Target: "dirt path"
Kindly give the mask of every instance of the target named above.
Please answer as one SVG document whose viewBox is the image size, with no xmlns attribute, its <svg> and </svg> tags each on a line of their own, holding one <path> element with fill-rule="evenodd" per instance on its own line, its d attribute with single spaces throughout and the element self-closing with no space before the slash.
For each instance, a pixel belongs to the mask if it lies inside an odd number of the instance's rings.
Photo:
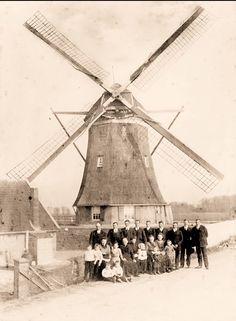
<svg viewBox="0 0 236 321">
<path fill-rule="evenodd" d="M 131 283 L 114 284 L 107 282 L 92 283 L 69 287 L 59 291 L 55 291 L 26 300 L 8 303 L 0 308 L 0 321 L 99 321 L 147 321 L 151 320 L 166 321 L 212 321 L 236 321 L 236 249 L 227 249 L 210 255 L 210 270 L 183 269 L 159 276 L 152 276 L 146 275 L 136 279 Z M 197 262 L 193 262 L 194 267 Z"/>
</svg>

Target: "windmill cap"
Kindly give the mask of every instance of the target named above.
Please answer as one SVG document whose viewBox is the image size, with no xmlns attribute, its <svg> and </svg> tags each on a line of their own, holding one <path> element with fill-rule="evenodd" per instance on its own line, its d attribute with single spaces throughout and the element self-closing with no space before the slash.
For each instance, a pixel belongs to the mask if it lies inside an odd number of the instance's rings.
<svg viewBox="0 0 236 321">
<path fill-rule="evenodd" d="M 113 85 L 112 83 L 111 89 L 114 90 L 119 89 L 121 86 L 122 85 L 118 83 L 114 83 Z"/>
</svg>

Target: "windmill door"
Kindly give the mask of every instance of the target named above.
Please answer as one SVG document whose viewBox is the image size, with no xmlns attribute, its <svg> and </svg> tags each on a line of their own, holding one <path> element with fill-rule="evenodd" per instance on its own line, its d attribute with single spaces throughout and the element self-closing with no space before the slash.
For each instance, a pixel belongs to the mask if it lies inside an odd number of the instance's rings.
<svg viewBox="0 0 236 321">
<path fill-rule="evenodd" d="M 131 223 L 134 222 L 135 216 L 135 207 L 133 206 L 120 206 L 119 209 L 119 220 L 124 220 L 129 219 Z"/>
</svg>

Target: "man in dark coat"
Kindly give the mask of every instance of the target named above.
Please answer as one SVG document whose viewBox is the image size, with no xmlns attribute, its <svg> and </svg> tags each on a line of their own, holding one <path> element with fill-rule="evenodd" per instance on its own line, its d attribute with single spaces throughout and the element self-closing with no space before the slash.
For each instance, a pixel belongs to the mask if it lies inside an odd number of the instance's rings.
<svg viewBox="0 0 236 321">
<path fill-rule="evenodd" d="M 101 227 L 101 223 L 97 222 L 96 225 L 96 230 L 92 231 L 90 234 L 89 240 L 89 244 L 91 244 L 93 248 L 96 243 L 101 244 L 101 240 L 104 238 L 106 238 L 106 234 L 105 231 L 103 231 Z"/>
<path fill-rule="evenodd" d="M 145 226 L 144 231 L 146 238 L 147 242 L 149 239 L 150 235 L 153 235 L 155 239 L 156 232 L 155 234 L 155 229 L 151 227 L 151 223 L 148 219 L 148 221 L 146 221 L 146 228 Z"/>
<path fill-rule="evenodd" d="M 118 223 L 116 222 L 113 223 L 113 228 L 109 230 L 107 235 L 108 241 L 110 245 L 114 245 L 115 241 L 116 242 L 120 245 L 122 244 L 122 233 L 120 229 L 118 227 Z"/>
<path fill-rule="evenodd" d="M 183 236 L 183 240 L 181 244 L 181 251 L 180 260 L 181 268 L 183 268 L 185 263 L 185 254 L 186 256 L 186 263 L 188 268 L 190 267 L 192 250 L 192 231 L 189 225 L 189 221 L 186 219 L 184 219 L 184 225 L 180 228 L 180 232 L 181 230 Z"/>
<path fill-rule="evenodd" d="M 166 241 L 166 235 L 168 231 L 167 228 L 164 227 L 164 223 L 163 221 L 159 221 L 158 225 L 160 226 L 156 229 L 155 239 L 159 238 L 157 237 L 159 233 L 160 235 L 160 232 L 163 236 L 163 240 Z"/>
<path fill-rule="evenodd" d="M 127 238 L 129 243 L 135 235 L 134 234 L 134 229 L 130 227 L 130 222 L 127 218 L 127 220 L 125 220 L 124 225 L 125 223 L 125 227 L 121 229 L 122 239 L 125 238 Z"/>
<path fill-rule="evenodd" d="M 176 222 L 173 223 L 173 228 L 167 232 L 166 236 L 166 240 L 170 239 L 173 245 L 174 245 L 175 253 L 175 268 L 177 269 L 179 268 L 180 254 L 181 248 L 181 244 L 183 240 L 183 236 L 181 231 L 180 231 L 178 227 L 178 223 Z"/>
<path fill-rule="evenodd" d="M 196 224 L 192 229 L 192 233 L 193 245 L 196 246 L 197 257 L 198 259 L 198 264 L 197 268 L 202 268 L 202 256 L 203 258 L 204 264 L 206 269 L 210 268 L 209 267 L 207 252 L 207 246 L 208 242 L 207 241 L 208 233 L 207 228 L 200 223 L 200 219 L 198 219 L 196 220 Z"/>
<path fill-rule="evenodd" d="M 147 241 L 146 236 L 143 229 L 140 226 L 140 222 L 141 221 L 137 220 L 135 222 L 134 232 L 134 236 L 136 237 L 137 244 L 142 243 L 146 243 Z"/>
</svg>

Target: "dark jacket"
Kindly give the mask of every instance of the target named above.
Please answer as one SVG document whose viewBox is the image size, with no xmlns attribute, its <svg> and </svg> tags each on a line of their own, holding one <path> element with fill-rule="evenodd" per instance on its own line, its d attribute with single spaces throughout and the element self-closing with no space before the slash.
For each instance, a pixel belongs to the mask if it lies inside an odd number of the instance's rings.
<svg viewBox="0 0 236 321">
<path fill-rule="evenodd" d="M 181 233 L 182 231 L 183 239 L 182 246 L 187 247 L 192 247 L 192 230 L 189 226 L 187 229 L 187 231 L 184 227 L 183 225 L 180 229 Z"/>
<path fill-rule="evenodd" d="M 134 231 L 134 229 L 133 228 L 129 228 L 129 229 L 128 231 L 125 227 L 121 229 L 121 234 L 123 239 L 124 237 L 128 239 L 129 243 L 134 236 L 135 236 Z"/>
<path fill-rule="evenodd" d="M 157 239 L 158 234 L 161 233 L 163 234 L 163 239 L 165 242 L 166 238 L 166 235 L 168 231 L 167 228 L 163 228 L 162 232 L 159 227 L 158 229 L 157 227 L 155 235 L 155 239 Z"/>
<path fill-rule="evenodd" d="M 133 254 L 137 254 L 138 252 L 139 246 L 138 248 L 138 244 L 137 240 L 135 244 L 132 243 L 132 241 L 129 245 L 131 250 Z"/>
<path fill-rule="evenodd" d="M 136 237 L 138 245 L 140 243 L 146 243 L 147 239 L 143 229 L 141 228 L 140 227 L 137 231 L 134 227 L 134 234 Z"/>
<path fill-rule="evenodd" d="M 125 246 L 126 245 L 121 245 L 120 248 L 124 259 L 125 257 L 126 259 L 127 260 L 132 260 L 134 259 L 134 255 L 131 246 L 130 248 L 130 244 L 128 244 Z"/>
<path fill-rule="evenodd" d="M 94 246 L 96 243 L 101 244 L 101 242 L 102 238 L 106 237 L 106 234 L 102 229 L 100 233 L 97 233 L 97 230 L 95 230 L 91 232 L 90 235 L 89 240 L 89 244 L 91 244 L 94 249 Z"/>
<path fill-rule="evenodd" d="M 166 235 L 166 239 L 169 240 L 167 239 L 171 240 L 173 245 L 174 245 L 178 244 L 176 245 L 180 246 L 183 240 L 183 236 L 181 231 L 179 230 L 181 229 L 177 229 L 177 231 L 175 231 L 172 229 L 168 231 Z"/>
<path fill-rule="evenodd" d="M 208 232 L 207 228 L 205 226 L 201 225 L 200 226 L 198 230 L 196 226 L 195 225 L 192 229 L 192 233 L 193 245 L 196 246 L 204 247 L 207 246 L 208 242 L 207 243 Z"/>
<path fill-rule="evenodd" d="M 110 229 L 108 232 L 107 236 L 108 240 L 109 243 L 113 245 L 115 242 L 116 240 L 120 246 L 122 239 L 122 233 L 120 229 L 119 228 L 117 232 L 114 232 L 114 229 Z"/>
<path fill-rule="evenodd" d="M 149 229 L 145 228 L 144 227 L 144 231 L 147 241 L 149 241 L 149 236 L 152 235 L 154 236 L 154 239 L 156 235 L 155 230 L 155 229 L 150 227 Z"/>
</svg>

